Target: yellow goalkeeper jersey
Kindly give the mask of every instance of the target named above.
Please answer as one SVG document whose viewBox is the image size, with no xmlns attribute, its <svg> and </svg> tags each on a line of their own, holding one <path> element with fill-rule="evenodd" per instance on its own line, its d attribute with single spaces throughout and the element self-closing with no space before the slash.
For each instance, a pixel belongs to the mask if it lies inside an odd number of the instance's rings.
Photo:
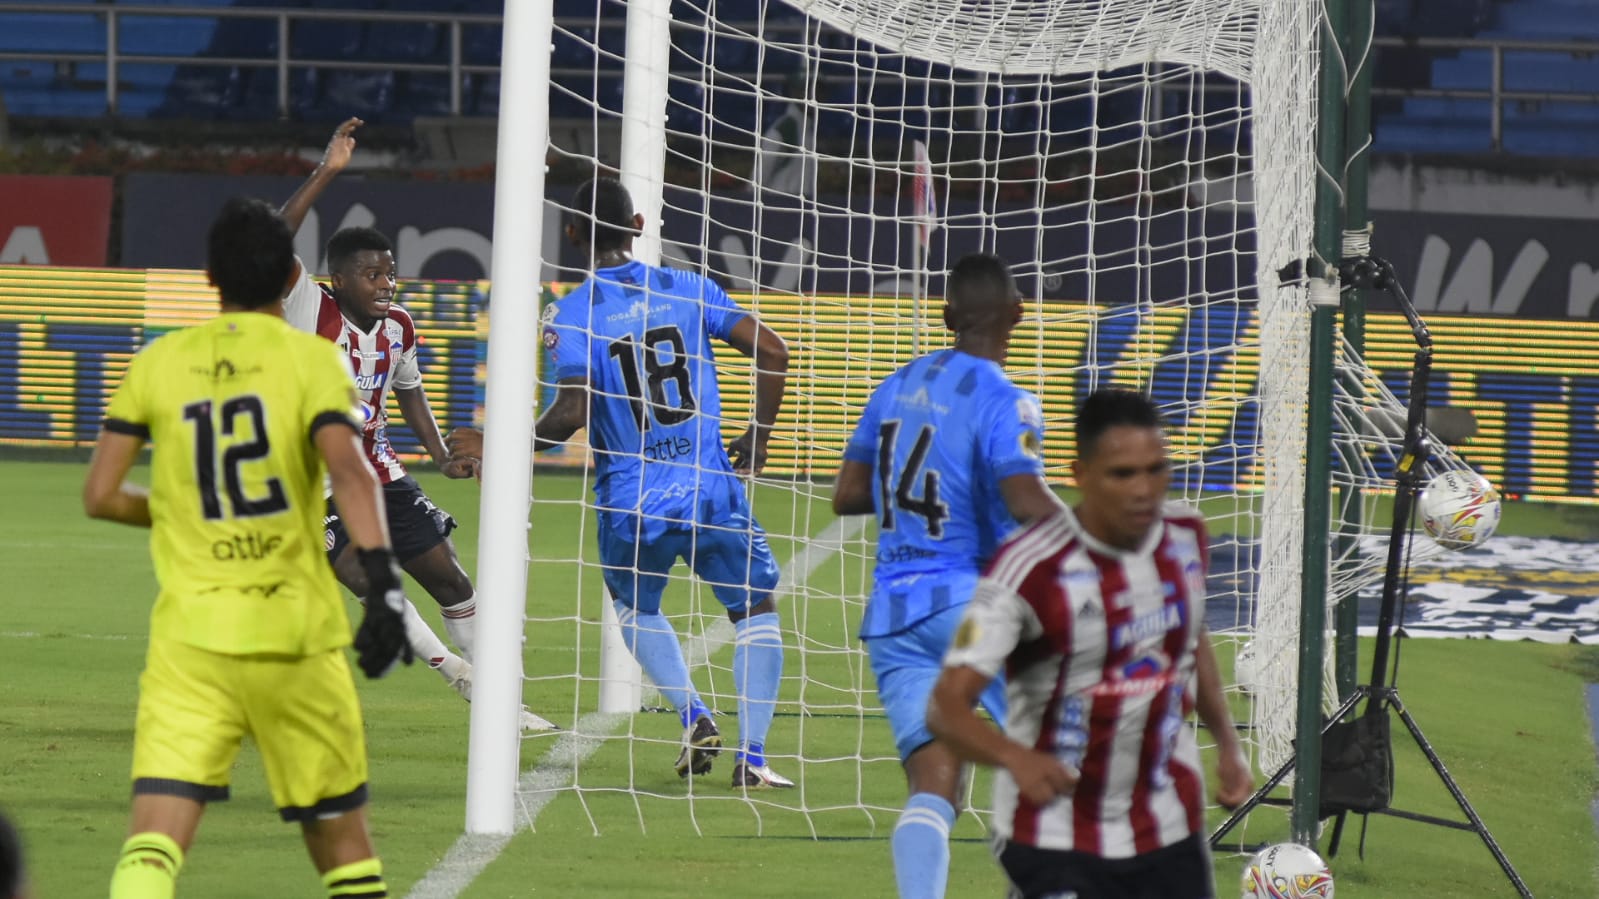
<svg viewBox="0 0 1599 899">
<path fill-rule="evenodd" d="M 107 409 L 106 429 L 148 438 L 153 444 L 150 505 L 152 521 L 151 553 L 161 589 L 150 622 L 152 635 L 224 654 L 309 654 L 349 644 L 350 628 L 341 594 L 323 551 L 323 464 L 311 437 L 320 426 L 354 427 L 355 385 L 347 363 L 333 342 L 297 330 L 273 315 L 238 311 L 156 339 L 134 358 Z"/>
</svg>

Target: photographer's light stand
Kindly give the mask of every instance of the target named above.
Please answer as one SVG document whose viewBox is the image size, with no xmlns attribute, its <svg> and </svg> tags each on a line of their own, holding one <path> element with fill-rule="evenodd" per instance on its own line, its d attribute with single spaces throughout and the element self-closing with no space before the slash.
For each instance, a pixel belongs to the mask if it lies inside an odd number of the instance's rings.
<svg viewBox="0 0 1599 899">
<path fill-rule="evenodd" d="M 1432 451 L 1431 438 L 1425 424 L 1432 355 L 1431 335 L 1398 282 L 1389 263 L 1371 256 L 1345 260 L 1338 268 L 1342 287 L 1387 290 L 1405 315 L 1418 346 L 1414 359 L 1401 457 L 1396 467 L 1393 512 L 1369 685 L 1358 685 L 1323 724 L 1322 737 L 1352 717 L 1359 702 L 1366 701 L 1365 715 L 1374 725 L 1391 710 L 1395 712 L 1466 817 L 1466 822 L 1395 809 L 1387 803 L 1392 791 L 1391 772 L 1385 772 L 1387 781 L 1371 785 L 1381 799 L 1362 814 L 1379 814 L 1477 833 L 1520 896 L 1530 898 L 1532 894 L 1402 702 L 1396 685 L 1398 658 L 1396 647 L 1391 668 L 1389 660 L 1395 625 L 1408 590 L 1408 550 L 1417 498 L 1425 484 L 1424 473 Z M 1210 845 L 1215 847 L 1293 771 L 1298 753 L 1292 754 L 1243 805 L 1210 835 Z M 1348 811 L 1339 810 L 1329 843 L 1328 856 L 1336 855 Z M 1368 747 L 1391 763 L 1391 745 Z M 1385 743 L 1389 732 L 1385 725 L 1365 733 L 1380 733 Z"/>
</svg>

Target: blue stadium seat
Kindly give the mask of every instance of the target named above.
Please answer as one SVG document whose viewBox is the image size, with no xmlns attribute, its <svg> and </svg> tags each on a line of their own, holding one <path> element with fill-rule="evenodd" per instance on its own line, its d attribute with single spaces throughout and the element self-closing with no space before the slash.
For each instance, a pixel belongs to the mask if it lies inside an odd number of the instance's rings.
<svg viewBox="0 0 1599 899">
<path fill-rule="evenodd" d="M 1599 17 L 1594 17 L 1591 5 L 1566 4 L 1557 2 L 1522 0 L 1518 2 L 1498 4 L 1493 28 L 1484 32 L 1482 36 L 1537 38 L 1564 40 L 1599 38 Z"/>
<path fill-rule="evenodd" d="M 218 23 L 215 19 L 191 17 L 119 16 L 118 51 L 134 54 L 180 56 L 197 55 L 211 45 Z"/>
<path fill-rule="evenodd" d="M 152 117 L 159 118 L 206 120 L 221 118 L 238 97 L 240 70 L 234 68 L 194 65 L 183 65 L 176 68 L 169 82 L 163 102 L 149 112 Z"/>
<path fill-rule="evenodd" d="M 400 71 L 395 78 L 393 109 L 395 114 L 408 118 L 419 116 L 440 116 L 449 114 L 450 82 L 448 73 Z M 463 113 L 465 103 L 463 98 Z"/>
<path fill-rule="evenodd" d="M 389 22 L 374 20 L 368 24 L 366 39 L 366 51 L 373 59 L 401 62 L 442 62 L 447 60 L 446 34 L 447 27 L 439 22 Z M 440 0 L 386 0 L 385 8 L 392 11 L 413 13 L 439 11 Z"/>
<path fill-rule="evenodd" d="M 578 28 L 571 30 L 556 28 L 552 35 L 552 49 L 551 66 L 557 68 L 573 68 L 592 70 L 596 61 L 594 28 Z"/>
<path fill-rule="evenodd" d="M 53 62 L 41 60 L 35 61 L 8 60 L 0 62 L 0 89 L 9 86 L 37 87 L 51 85 L 57 79 L 57 65 Z"/>
<path fill-rule="evenodd" d="M 359 57 L 364 37 L 364 28 L 360 22 L 297 21 L 291 24 L 290 33 L 291 57 L 296 59 L 319 60 L 347 60 Z"/>
<path fill-rule="evenodd" d="M 474 65 L 498 65 L 501 60 L 501 51 L 503 40 L 503 30 L 500 26 L 464 25 L 462 29 L 462 52 L 463 62 Z"/>
<path fill-rule="evenodd" d="M 1486 153 L 1492 149 L 1490 122 L 1485 118 L 1479 121 L 1468 121 L 1457 118 L 1427 119 L 1408 117 L 1382 117 L 1378 121 L 1374 137 L 1374 150 L 1385 153 L 1455 154 L 1466 153 Z"/>
<path fill-rule="evenodd" d="M 496 76 L 472 76 L 472 89 L 470 96 L 470 110 L 473 115 L 492 117 L 497 116 L 499 109 L 500 77 Z"/>
<path fill-rule="evenodd" d="M 703 112 L 705 100 L 704 86 L 696 80 L 680 78 L 672 78 L 668 85 L 667 128 L 674 133 L 699 135 L 705 125 Z"/>
<path fill-rule="evenodd" d="M 98 53 L 106 50 L 106 24 L 103 16 L 87 13 L 78 14 L 60 13 L 8 13 L 0 8 L 0 51 L 17 52 L 36 52 L 42 55 L 53 53 Z"/>
<path fill-rule="evenodd" d="M 315 69 L 314 74 L 314 90 L 302 97 L 296 112 L 302 121 L 340 121 L 353 115 L 372 122 L 393 120 L 395 76 L 392 72 L 355 71 L 332 69 Z"/>
<path fill-rule="evenodd" d="M 1502 134 L 1502 146 L 1506 152 L 1519 155 L 1547 157 L 1592 157 L 1599 146 L 1599 121 L 1580 125 L 1566 121 L 1543 121 L 1505 121 Z"/>
<path fill-rule="evenodd" d="M 4 94 L 9 113 L 18 116 L 27 116 L 61 118 L 92 118 L 104 116 L 106 112 L 105 92 L 102 87 L 76 88 L 68 86 L 51 85 L 42 87 L 20 86 L 6 88 Z"/>
</svg>

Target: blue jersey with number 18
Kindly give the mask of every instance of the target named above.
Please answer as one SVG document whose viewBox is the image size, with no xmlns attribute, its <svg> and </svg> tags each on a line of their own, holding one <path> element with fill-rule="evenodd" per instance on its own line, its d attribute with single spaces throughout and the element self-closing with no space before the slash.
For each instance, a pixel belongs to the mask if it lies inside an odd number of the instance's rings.
<svg viewBox="0 0 1599 899">
<path fill-rule="evenodd" d="M 1042 474 L 1042 411 L 1035 396 L 1013 385 L 998 364 L 950 348 L 915 359 L 886 379 L 873 393 L 843 456 L 848 460 L 872 465 L 875 511 L 879 527 L 873 594 L 862 621 L 862 638 L 889 636 L 968 598 L 935 582 L 937 574 L 976 574 L 1014 526 L 998 490 L 998 481 L 1015 475 Z"/>
<path fill-rule="evenodd" d="M 741 492 L 721 439 L 721 409 L 711 337 L 726 341 L 734 325 L 746 315 L 719 286 L 697 274 L 633 261 L 625 265 L 599 269 L 572 292 L 545 308 L 543 341 L 553 361 L 553 381 L 587 378 L 592 401 L 588 436 L 597 468 L 595 493 L 601 509 L 641 513 L 648 518 L 693 523 L 706 520 L 707 510 L 732 501 L 732 491 Z"/>
</svg>

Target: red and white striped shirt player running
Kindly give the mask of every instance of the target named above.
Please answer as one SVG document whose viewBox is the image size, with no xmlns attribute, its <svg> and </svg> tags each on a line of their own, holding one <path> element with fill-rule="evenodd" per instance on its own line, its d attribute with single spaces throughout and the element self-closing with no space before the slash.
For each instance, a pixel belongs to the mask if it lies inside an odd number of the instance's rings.
<svg viewBox="0 0 1599 899">
<path fill-rule="evenodd" d="M 1197 709 L 1218 745 L 1218 802 L 1233 806 L 1248 798 L 1253 779 L 1224 698 L 1204 621 L 1207 544 L 1203 519 L 1186 506 L 1164 502 L 1170 471 L 1158 412 L 1148 398 L 1128 391 L 1106 390 L 1093 393 L 1078 411 L 1076 479 L 1082 495 L 1078 505 L 1020 531 L 999 550 L 978 586 L 947 656 L 930 710 L 930 728 L 967 759 L 995 765 L 993 826 L 998 858 L 1018 895 L 1144 895 L 1186 899 L 1212 896 L 1212 875 L 1203 831 L 1203 778 L 1197 741 L 1186 718 Z M 1002 735 L 970 711 L 982 688 L 1003 670 L 1007 681 L 1008 726 Z"/>
</svg>

